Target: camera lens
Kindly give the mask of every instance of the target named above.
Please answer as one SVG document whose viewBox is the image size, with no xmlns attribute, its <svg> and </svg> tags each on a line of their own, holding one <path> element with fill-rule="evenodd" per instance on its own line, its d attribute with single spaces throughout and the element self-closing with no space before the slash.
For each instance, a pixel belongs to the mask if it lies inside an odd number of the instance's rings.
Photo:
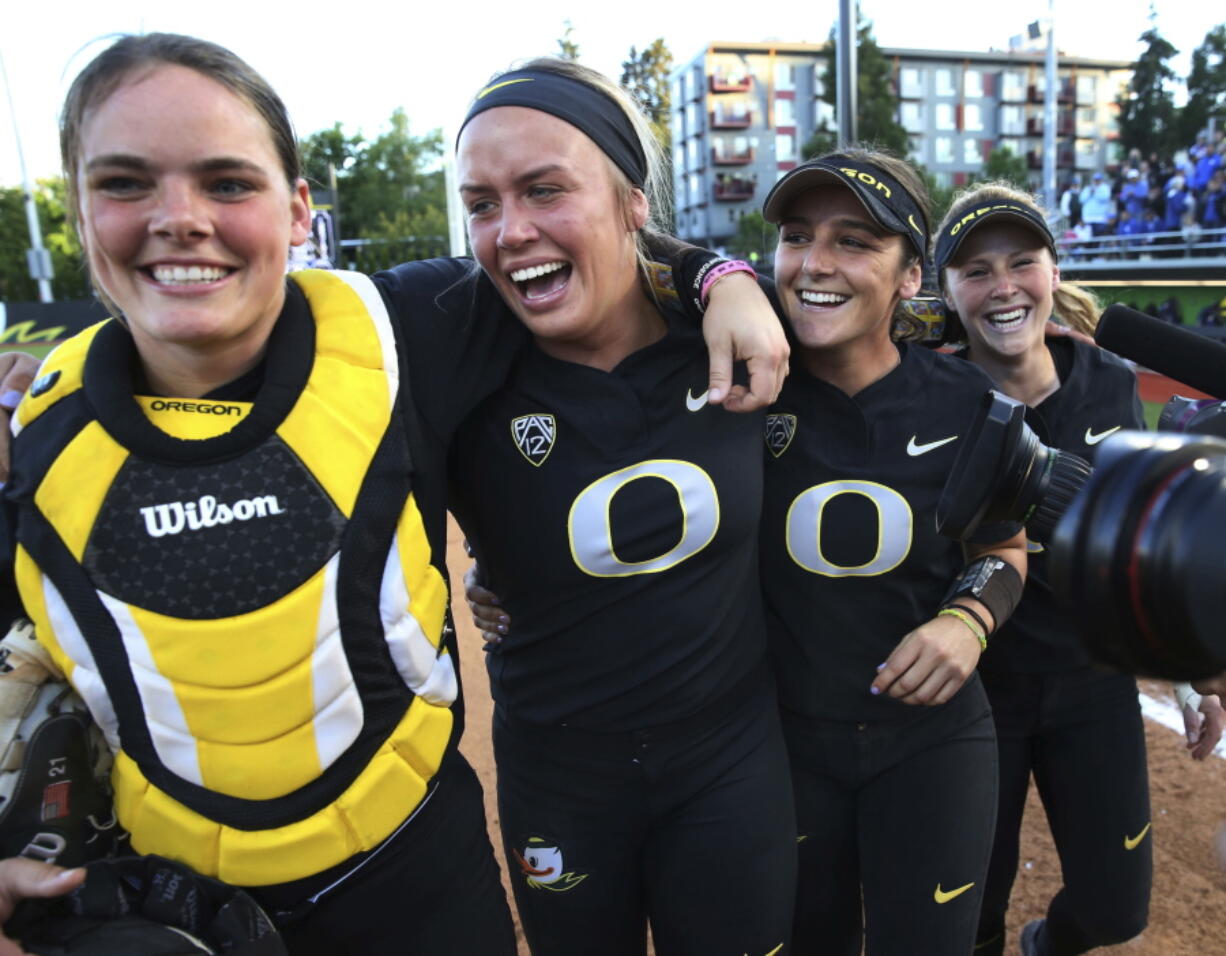
<svg viewBox="0 0 1226 956">
<path fill-rule="evenodd" d="M 1041 544 L 1047 540 L 1053 527 L 1092 472 L 1089 464 L 1079 457 L 1044 445 L 1024 420 L 1026 405 L 992 390 L 985 395 L 977 415 L 961 447 L 937 506 L 937 531 L 950 538 L 965 539 L 983 522 L 1017 521 L 1026 525 L 1028 537 Z"/>
<path fill-rule="evenodd" d="M 1087 646 L 1096 657 L 1127 672 L 1187 680 L 1209 677 L 1226 669 L 1226 590 L 1222 586 L 1222 537 L 1226 527 L 1226 441 L 1210 437 L 1122 432 L 1108 439 L 1099 451 L 1096 473 L 1056 527 L 1049 546 L 1051 582 L 1078 617 Z"/>
</svg>

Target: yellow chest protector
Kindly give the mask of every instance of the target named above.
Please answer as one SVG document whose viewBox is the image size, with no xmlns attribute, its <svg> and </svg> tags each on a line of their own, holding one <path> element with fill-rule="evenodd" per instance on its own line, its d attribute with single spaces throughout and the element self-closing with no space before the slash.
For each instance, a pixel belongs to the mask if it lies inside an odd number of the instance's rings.
<svg viewBox="0 0 1226 956">
<path fill-rule="evenodd" d="M 127 331 L 113 321 L 95 326 L 55 350 L 17 414 L 11 494 L 20 507 L 16 579 L 38 635 L 87 703 L 117 753 L 113 777 L 118 815 L 140 853 L 159 853 L 235 885 L 267 885 L 309 877 L 379 844 L 419 805 L 451 742 L 457 677 L 442 639 L 447 596 L 414 498 L 394 331 L 374 284 L 359 274 L 296 272 L 270 342 L 259 389 L 251 403 L 133 396 L 134 353 Z"/>
</svg>

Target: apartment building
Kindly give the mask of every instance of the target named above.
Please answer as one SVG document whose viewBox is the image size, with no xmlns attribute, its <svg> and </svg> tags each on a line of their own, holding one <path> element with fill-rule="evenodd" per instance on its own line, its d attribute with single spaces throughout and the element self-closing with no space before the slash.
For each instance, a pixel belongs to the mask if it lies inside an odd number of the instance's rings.
<svg viewBox="0 0 1226 956">
<path fill-rule="evenodd" d="M 777 177 L 802 160 L 801 149 L 816 129 L 837 129 L 834 108 L 822 99 L 826 64 L 834 49 L 823 44 L 738 43 L 715 42 L 672 72 L 672 122 L 676 225 L 682 239 L 718 246 L 734 233 L 741 215 L 760 206 Z M 892 62 L 900 123 L 910 135 L 912 158 L 926 166 L 943 184 L 962 185 L 996 147 L 1004 146 L 1026 159 L 1037 189 L 1042 169 L 1045 78 L 1043 53 L 1030 51 L 966 52 L 887 48 L 883 51 Z M 1131 63 L 1061 56 L 1058 61 L 1057 176 L 1061 180 L 1117 163 L 1115 98 L 1131 77 Z"/>
</svg>

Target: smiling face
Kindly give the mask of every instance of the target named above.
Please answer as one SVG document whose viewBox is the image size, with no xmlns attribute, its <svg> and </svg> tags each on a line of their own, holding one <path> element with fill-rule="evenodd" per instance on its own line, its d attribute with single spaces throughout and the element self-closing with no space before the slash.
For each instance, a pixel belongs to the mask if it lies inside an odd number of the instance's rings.
<svg viewBox="0 0 1226 956">
<path fill-rule="evenodd" d="M 456 153 L 462 200 L 467 211 L 469 237 L 476 258 L 502 296 L 548 351 L 568 358 L 602 352 L 608 343 L 636 336 L 646 300 L 638 279 L 635 234 L 647 218 L 647 203 L 641 191 L 618 188 L 615 169 L 599 147 L 577 128 L 547 113 L 522 107 L 495 107 L 476 116 L 464 128 Z"/>
<path fill-rule="evenodd" d="M 255 362 L 283 305 L 286 258 L 290 245 L 305 241 L 309 226 L 309 199 L 304 181 L 289 186 L 266 123 L 248 103 L 214 80 L 186 67 L 165 64 L 135 72 L 84 117 L 77 168 L 80 231 L 94 280 L 123 313 L 147 370 L 190 364 L 196 358 L 236 365 L 235 375 Z"/>
<path fill-rule="evenodd" d="M 1052 313 L 1054 292 L 1059 284 L 1059 272 L 1042 238 L 1025 226 L 1011 222 L 984 222 L 976 227 L 963 242 L 956 257 L 946 269 L 944 277 L 947 304 L 957 313 L 966 331 L 972 352 L 979 350 L 1000 358 L 1015 358 L 1044 349 L 1045 326 Z"/>
<path fill-rule="evenodd" d="M 891 319 L 898 300 L 916 295 L 922 278 L 919 262 L 904 264 L 910 248 L 901 236 L 882 229 L 848 188 L 832 184 L 816 187 L 801 194 L 781 217 L 775 262 L 777 287 L 793 330 L 803 350 L 827 353 L 863 354 L 897 360 L 890 338 Z"/>
</svg>

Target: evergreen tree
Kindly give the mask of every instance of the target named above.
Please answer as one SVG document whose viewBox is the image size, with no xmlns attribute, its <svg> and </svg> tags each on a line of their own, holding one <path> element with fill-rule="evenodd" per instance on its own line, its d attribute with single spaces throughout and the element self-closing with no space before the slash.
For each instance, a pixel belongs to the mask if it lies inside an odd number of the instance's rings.
<svg viewBox="0 0 1226 956">
<path fill-rule="evenodd" d="M 579 60 L 580 54 L 579 47 L 577 43 L 572 37 L 574 29 L 572 22 L 569 18 L 564 21 L 564 33 L 557 41 L 559 49 L 558 56 L 564 59 L 575 61 Z"/>
<path fill-rule="evenodd" d="M 56 300 L 89 298 L 91 293 L 84 256 L 75 232 L 68 220 L 65 185 L 61 177 L 38 180 L 34 187 L 35 205 L 39 220 L 43 245 L 50 253 L 53 267 L 52 294 Z M 26 252 L 30 245 L 24 200 L 24 190 L 20 187 L 0 187 L 0 302 L 32 302 L 38 300 L 38 283 L 29 276 Z"/>
<path fill-rule="evenodd" d="M 1139 37 L 1147 48 L 1134 63 L 1132 79 L 1117 101 L 1119 109 L 1118 123 L 1121 148 L 1125 153 L 1136 147 L 1144 157 L 1156 152 L 1160 155 L 1168 155 L 1179 146 L 1180 133 L 1176 126 L 1176 111 L 1172 97 L 1171 84 L 1176 76 L 1167 61 L 1180 52 L 1159 33 L 1155 25 Z"/>
<path fill-rule="evenodd" d="M 1179 117 L 1179 145 L 1187 146 L 1193 143 L 1197 134 L 1205 128 L 1212 117 L 1219 128 L 1226 126 L 1226 24 L 1219 24 L 1207 33 L 1201 45 L 1194 50 L 1191 60 L 1191 69 L 1187 81 L 1188 100 Z"/>
<path fill-rule="evenodd" d="M 1001 146 L 993 149 L 984 165 L 982 174 L 974 177 L 975 180 L 1004 181 L 1023 191 L 1029 191 L 1029 171 L 1025 158 L 1015 154 L 1007 147 Z"/>
<path fill-rule="evenodd" d="M 909 137 L 897 119 L 898 102 L 895 90 L 893 68 L 874 38 L 871 21 L 860 16 L 857 35 L 857 138 L 860 142 L 883 148 L 900 156 L 906 156 L 910 149 Z M 822 97 L 828 104 L 837 105 L 836 24 L 830 31 Z M 829 151 L 837 146 L 838 133 L 823 124 L 803 146 L 803 155 L 807 158 Z"/>
</svg>

